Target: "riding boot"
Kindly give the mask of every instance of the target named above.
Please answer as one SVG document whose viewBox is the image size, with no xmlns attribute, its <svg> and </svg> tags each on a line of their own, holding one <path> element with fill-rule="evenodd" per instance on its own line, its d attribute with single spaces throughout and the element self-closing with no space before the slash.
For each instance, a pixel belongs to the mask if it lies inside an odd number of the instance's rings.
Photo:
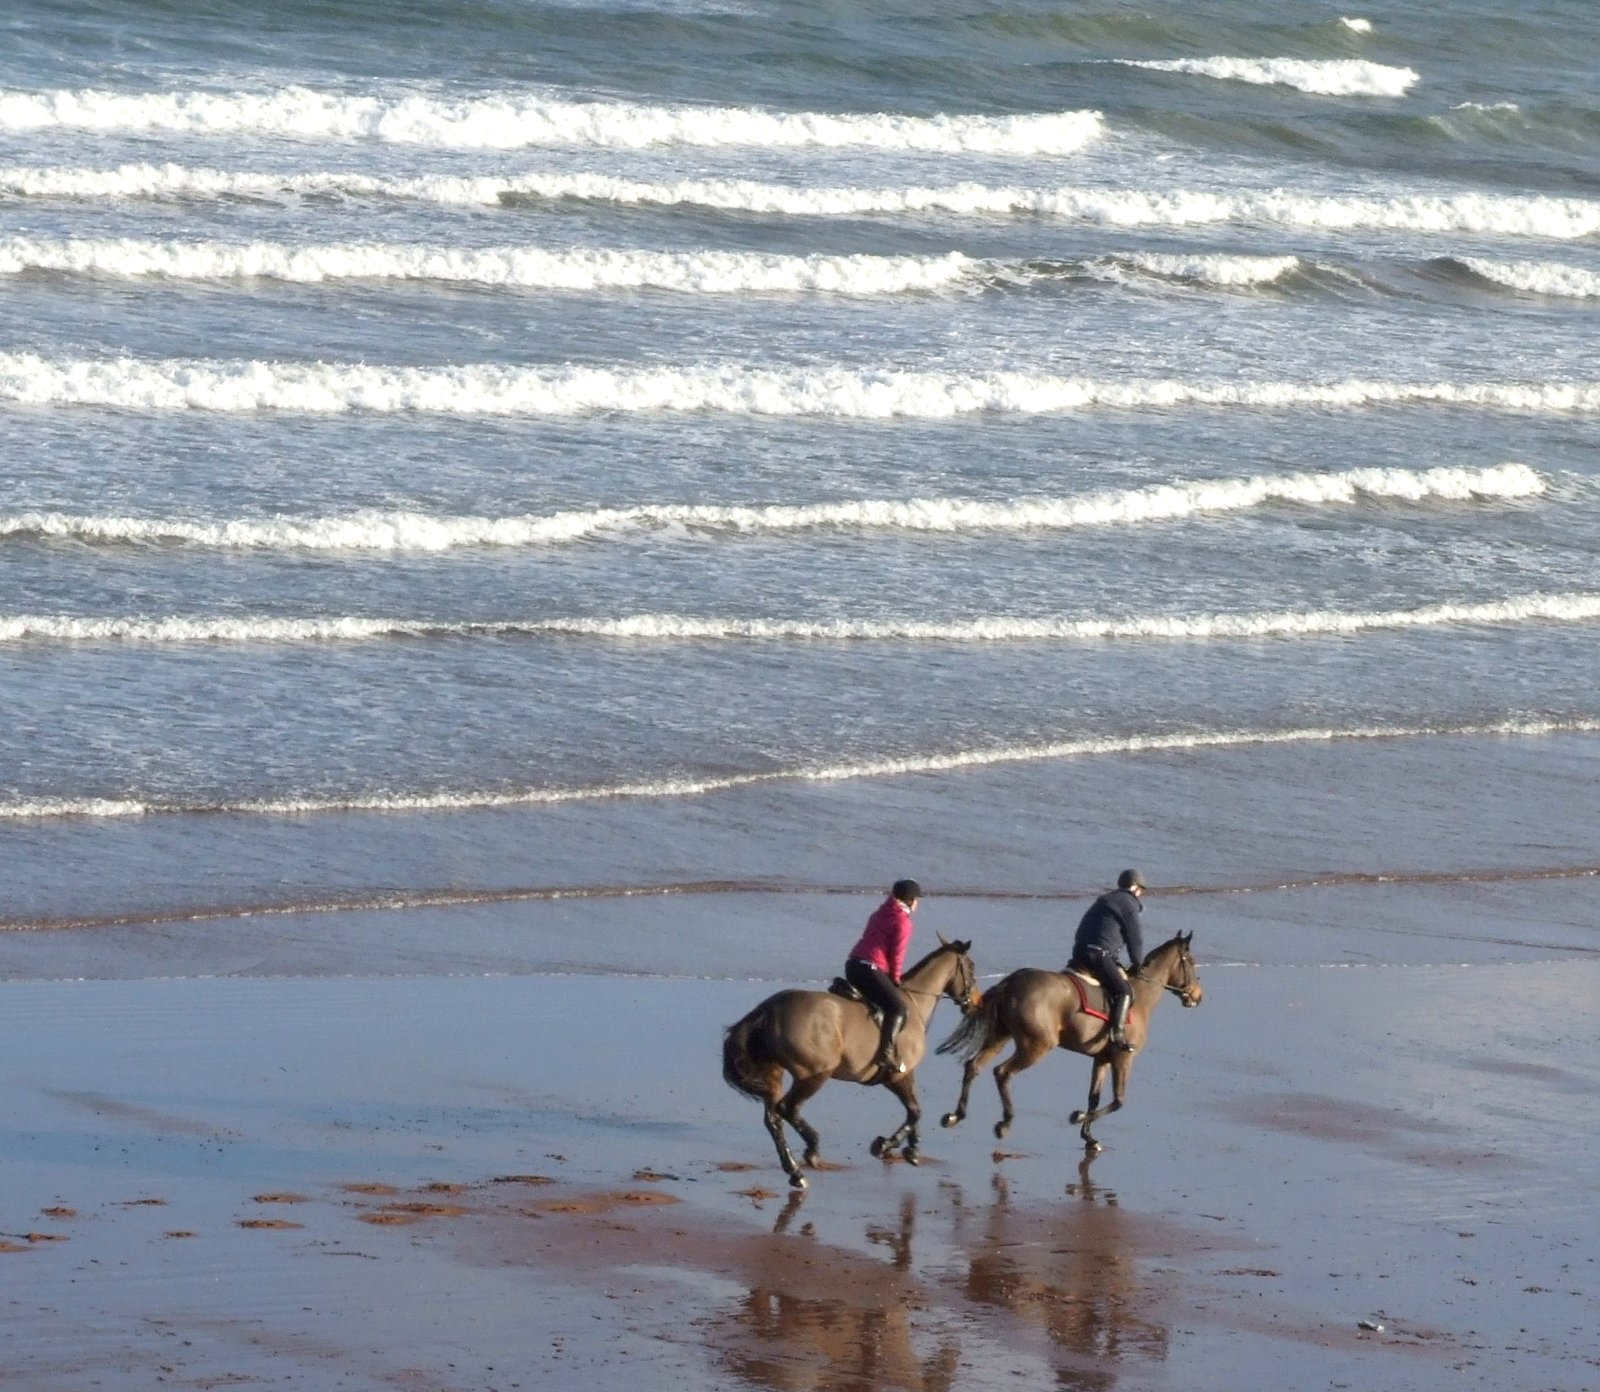
<svg viewBox="0 0 1600 1392">
<path fill-rule="evenodd" d="M 1126 1035 L 1126 1026 L 1132 997 L 1124 995 L 1117 1000 L 1114 1007 L 1110 1039 L 1112 1045 L 1122 1050 L 1130 1047 Z"/>
<path fill-rule="evenodd" d="M 885 1025 L 878 1050 L 873 1061 L 873 1067 L 887 1074 L 898 1074 L 906 1071 L 904 1064 L 897 1059 L 894 1050 L 894 1044 L 905 1022 L 902 1016 Z"/>
</svg>

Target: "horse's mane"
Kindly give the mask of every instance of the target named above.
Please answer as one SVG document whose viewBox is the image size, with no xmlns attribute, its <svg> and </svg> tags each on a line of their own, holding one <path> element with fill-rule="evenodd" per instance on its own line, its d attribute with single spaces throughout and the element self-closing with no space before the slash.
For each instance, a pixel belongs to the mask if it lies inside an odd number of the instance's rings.
<svg viewBox="0 0 1600 1392">
<path fill-rule="evenodd" d="M 959 944 L 951 942 L 941 942 L 939 946 L 934 949 L 912 966 L 902 971 L 902 979 L 913 974 L 942 954 L 942 953 L 960 951 Z"/>
<path fill-rule="evenodd" d="M 1140 966 L 1141 971 L 1150 965 L 1159 957 L 1173 949 L 1180 949 L 1187 944 L 1188 938 L 1182 933 L 1178 933 L 1170 939 L 1148 952 L 1142 960 Z"/>
</svg>

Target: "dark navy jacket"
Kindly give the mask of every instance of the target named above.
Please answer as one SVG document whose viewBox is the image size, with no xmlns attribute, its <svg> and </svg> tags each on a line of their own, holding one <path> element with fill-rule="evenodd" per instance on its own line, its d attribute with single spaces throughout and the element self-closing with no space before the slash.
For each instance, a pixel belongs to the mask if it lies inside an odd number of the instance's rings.
<svg viewBox="0 0 1600 1392">
<path fill-rule="evenodd" d="M 1136 967 L 1142 963 L 1144 956 L 1139 918 L 1143 908 L 1139 898 L 1130 891 L 1118 889 L 1102 894 L 1082 917 L 1076 933 L 1072 955 L 1076 961 L 1086 947 L 1100 947 L 1116 961 L 1119 947 L 1125 943 L 1132 964 Z"/>
</svg>

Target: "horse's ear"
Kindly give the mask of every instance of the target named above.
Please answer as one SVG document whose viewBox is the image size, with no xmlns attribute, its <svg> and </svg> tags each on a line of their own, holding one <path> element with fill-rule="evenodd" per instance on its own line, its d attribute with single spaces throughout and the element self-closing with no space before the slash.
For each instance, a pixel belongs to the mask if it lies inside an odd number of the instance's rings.
<svg viewBox="0 0 1600 1392">
<path fill-rule="evenodd" d="M 941 932 L 935 932 L 941 945 L 950 946 L 950 943 Z"/>
<path fill-rule="evenodd" d="M 952 944 L 956 951 L 964 955 L 970 953 L 971 944 L 971 940 L 957 941 Z"/>
</svg>

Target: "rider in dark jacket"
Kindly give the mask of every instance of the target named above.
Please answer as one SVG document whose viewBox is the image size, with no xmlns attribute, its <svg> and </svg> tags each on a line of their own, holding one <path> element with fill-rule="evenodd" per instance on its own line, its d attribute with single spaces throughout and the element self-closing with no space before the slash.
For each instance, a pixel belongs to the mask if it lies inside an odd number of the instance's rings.
<svg viewBox="0 0 1600 1392">
<path fill-rule="evenodd" d="M 1111 1017 L 1111 1043 L 1117 1047 L 1127 1048 L 1125 1030 L 1132 992 L 1118 960 L 1119 948 L 1125 944 L 1133 971 L 1141 965 L 1144 956 L 1140 923 L 1144 882 L 1138 870 L 1124 870 L 1119 876 L 1116 889 L 1101 895 L 1081 918 L 1075 937 L 1070 967 L 1093 976 L 1106 991 Z"/>
</svg>

